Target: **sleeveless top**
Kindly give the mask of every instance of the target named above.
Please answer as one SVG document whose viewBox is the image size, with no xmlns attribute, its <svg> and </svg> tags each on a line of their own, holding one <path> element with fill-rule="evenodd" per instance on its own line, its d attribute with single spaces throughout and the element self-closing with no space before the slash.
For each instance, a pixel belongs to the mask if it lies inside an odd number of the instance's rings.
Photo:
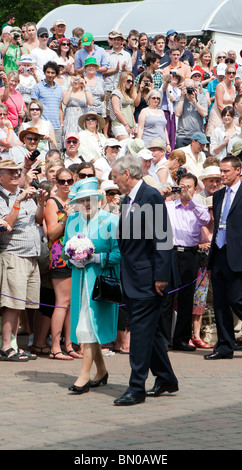
<svg viewBox="0 0 242 470">
<path fill-rule="evenodd" d="M 60 257 L 63 248 L 64 232 L 64 228 L 62 234 L 59 238 L 54 241 L 49 240 L 48 242 L 49 252 L 49 269 L 55 269 L 60 268 L 67 267 L 67 265 L 65 261 L 61 258 Z M 54 197 L 50 197 L 49 199 L 53 199 L 56 203 L 58 208 L 57 216 L 58 218 L 58 222 L 63 218 L 64 214 L 64 208 L 62 204 Z"/>
<path fill-rule="evenodd" d="M 156 115 L 148 114 L 148 116 L 146 116 L 143 133 L 142 138 L 146 146 L 150 145 L 151 141 L 156 138 L 158 138 L 162 139 L 165 144 L 166 140 L 165 135 L 165 130 L 167 122 L 163 112 L 162 113 L 161 115 Z"/>
<path fill-rule="evenodd" d="M 214 129 L 219 126 L 223 123 L 220 110 L 218 108 L 216 99 L 215 98 L 214 104 L 211 110 L 209 117 L 207 126 L 206 135 L 210 137 Z M 228 105 L 232 105 L 233 101 L 230 94 L 227 89 L 226 85 L 222 82 L 220 82 L 224 89 L 223 103 L 224 107 Z"/>
</svg>

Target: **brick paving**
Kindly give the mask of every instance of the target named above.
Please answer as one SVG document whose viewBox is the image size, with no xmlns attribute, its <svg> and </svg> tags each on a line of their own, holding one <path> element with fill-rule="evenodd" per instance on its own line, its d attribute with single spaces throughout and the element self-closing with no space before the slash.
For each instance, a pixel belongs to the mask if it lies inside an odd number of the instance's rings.
<svg viewBox="0 0 242 470">
<path fill-rule="evenodd" d="M 179 393 L 146 399 L 145 403 L 130 407 L 113 407 L 113 400 L 121 395 L 126 389 L 130 372 L 128 356 L 118 354 L 105 358 L 109 374 L 109 383 L 82 395 L 74 395 L 67 389 L 74 381 L 81 365 L 81 360 L 65 361 L 51 360 L 46 357 L 40 357 L 35 361 L 24 363 L 0 363 L 1 398 L 0 403 L 0 450 L 90 450 L 118 450 L 134 451 L 142 450 L 242 450 L 242 444 L 242 352 L 236 352 L 233 360 L 206 361 L 203 359 L 204 351 L 198 349 L 193 353 L 170 351 L 169 356 L 179 381 Z M 153 386 L 153 376 L 148 376 L 147 387 Z"/>
</svg>

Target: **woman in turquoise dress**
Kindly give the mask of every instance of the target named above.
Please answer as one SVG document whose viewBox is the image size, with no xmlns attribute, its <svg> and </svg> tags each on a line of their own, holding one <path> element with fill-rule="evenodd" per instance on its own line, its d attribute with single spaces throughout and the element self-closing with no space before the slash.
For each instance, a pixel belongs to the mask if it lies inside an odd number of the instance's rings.
<svg viewBox="0 0 242 470">
<path fill-rule="evenodd" d="M 98 179 L 94 177 L 78 181 L 73 185 L 70 192 L 71 202 L 74 206 L 74 211 L 68 218 L 65 232 L 64 247 L 69 239 L 78 234 L 85 234 L 93 243 L 95 247 L 95 253 L 92 259 L 83 263 L 71 260 L 67 261 L 72 269 L 71 304 L 71 337 L 73 342 L 77 344 L 83 344 L 83 360 L 80 373 L 76 381 L 68 390 L 79 394 L 89 391 L 90 387 L 95 387 L 107 383 L 108 375 L 101 350 L 101 345 L 114 341 L 117 335 L 118 309 L 118 304 L 114 304 L 92 300 L 92 292 L 97 275 L 102 273 L 108 257 L 107 268 L 112 266 L 119 277 L 120 254 L 116 237 L 118 221 L 118 216 L 99 209 L 99 199 L 103 197 L 97 190 Z M 93 361 L 97 369 L 95 377 L 91 381 L 90 374 Z"/>
</svg>

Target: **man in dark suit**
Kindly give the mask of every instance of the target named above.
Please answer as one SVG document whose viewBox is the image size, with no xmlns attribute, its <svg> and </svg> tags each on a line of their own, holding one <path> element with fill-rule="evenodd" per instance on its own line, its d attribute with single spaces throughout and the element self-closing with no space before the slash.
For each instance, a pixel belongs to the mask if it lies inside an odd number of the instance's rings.
<svg viewBox="0 0 242 470">
<path fill-rule="evenodd" d="M 178 382 L 170 363 L 163 338 L 158 325 L 164 291 L 167 286 L 170 275 L 172 250 L 172 233 L 163 199 L 158 191 L 145 183 L 142 179 L 142 169 L 140 159 L 127 155 L 115 161 L 112 171 L 113 180 L 119 186 L 121 193 L 126 195 L 123 202 L 119 230 L 119 243 L 121 254 L 121 275 L 126 305 L 130 316 L 130 327 L 131 331 L 130 346 L 130 356 L 131 374 L 128 388 L 124 395 L 114 401 L 115 405 L 124 406 L 133 405 L 145 401 L 145 396 L 156 397 L 166 391 L 170 393 L 178 390 Z M 149 369 L 156 378 L 153 388 L 146 392 L 145 383 Z"/>
<path fill-rule="evenodd" d="M 242 187 L 240 179 L 241 167 L 241 162 L 237 157 L 231 156 L 227 156 L 221 162 L 220 166 L 222 182 L 224 186 L 221 190 L 215 192 L 213 197 L 214 231 L 208 263 L 208 269 L 211 269 L 211 278 L 213 290 L 214 307 L 216 324 L 217 328 L 218 341 L 212 353 L 204 356 L 205 360 L 226 359 L 232 359 L 235 347 L 235 342 L 232 310 L 242 320 L 242 227 L 241 223 L 242 217 Z"/>
</svg>

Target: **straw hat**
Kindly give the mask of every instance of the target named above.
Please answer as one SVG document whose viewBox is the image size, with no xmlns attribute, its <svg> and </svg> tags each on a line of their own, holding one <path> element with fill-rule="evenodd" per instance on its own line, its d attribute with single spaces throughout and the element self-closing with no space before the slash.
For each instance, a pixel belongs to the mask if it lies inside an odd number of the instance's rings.
<svg viewBox="0 0 242 470">
<path fill-rule="evenodd" d="M 105 125 L 105 119 L 103 118 L 95 112 L 93 111 L 88 111 L 87 113 L 79 117 L 78 122 L 79 126 L 83 129 L 85 129 L 84 125 L 85 125 L 86 118 L 89 116 L 95 116 L 97 120 L 99 125 L 99 129 L 103 129 L 103 128 Z"/>
<path fill-rule="evenodd" d="M 12 170 L 19 169 L 23 167 L 24 163 L 22 162 L 18 164 L 12 159 L 8 159 L 0 161 L 0 170 L 4 169 L 8 169 Z"/>
<path fill-rule="evenodd" d="M 204 168 L 203 172 L 199 177 L 200 180 L 203 180 L 207 178 L 213 178 L 211 177 L 221 178 L 221 174 L 220 169 L 217 165 L 212 165 L 205 168 Z"/>
</svg>

